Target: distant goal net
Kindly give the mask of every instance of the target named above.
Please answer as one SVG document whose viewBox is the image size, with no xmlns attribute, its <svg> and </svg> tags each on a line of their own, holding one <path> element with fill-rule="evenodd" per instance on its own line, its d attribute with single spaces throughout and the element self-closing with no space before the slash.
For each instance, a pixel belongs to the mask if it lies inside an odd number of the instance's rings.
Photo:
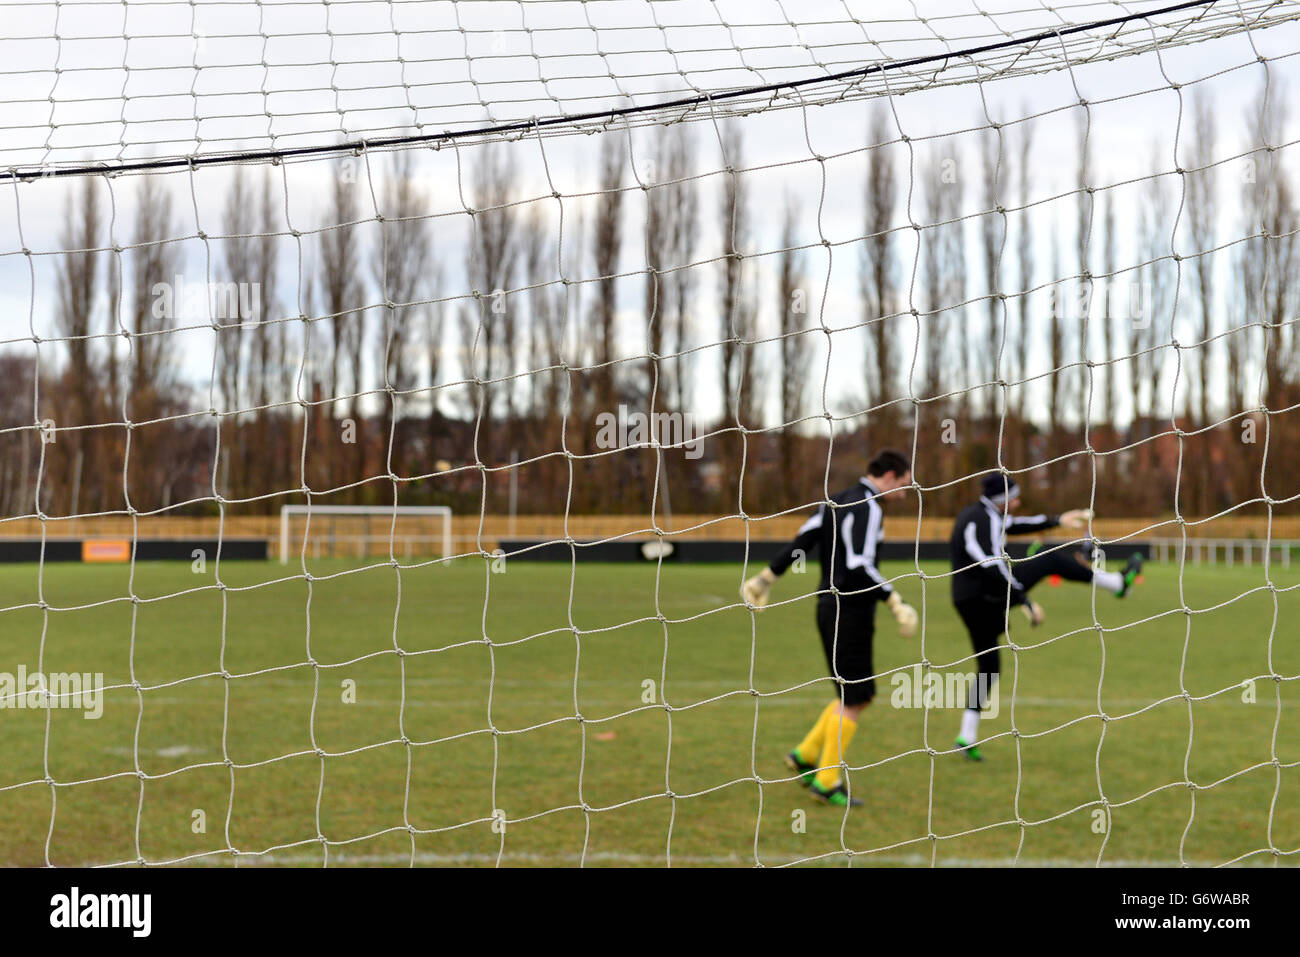
<svg viewBox="0 0 1300 957">
<path fill-rule="evenodd" d="M 287 565 L 293 558 L 358 558 L 384 557 L 407 560 L 432 556 L 449 560 L 453 555 L 452 512 L 445 506 L 362 506 L 328 505 L 321 506 L 285 505 L 280 510 L 278 549 L 280 562 Z"/>
</svg>

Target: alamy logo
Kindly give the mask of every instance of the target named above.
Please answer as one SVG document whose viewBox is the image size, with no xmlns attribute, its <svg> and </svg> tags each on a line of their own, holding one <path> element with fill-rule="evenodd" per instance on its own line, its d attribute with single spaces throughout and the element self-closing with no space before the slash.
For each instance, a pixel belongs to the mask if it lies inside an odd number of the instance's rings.
<svg viewBox="0 0 1300 957">
<path fill-rule="evenodd" d="M 597 433 L 595 442 L 599 449 L 615 449 L 642 446 L 683 447 L 686 459 L 698 459 L 703 453 L 702 440 L 698 439 L 694 419 L 690 413 L 670 412 L 629 412 L 625 404 L 619 404 L 617 413 L 603 412 L 596 416 Z"/>
<path fill-rule="evenodd" d="M 134 937 L 148 937 L 151 931 L 151 895 L 147 893 L 97 894 L 83 894 L 77 886 L 73 886 L 68 894 L 56 894 L 51 899 L 50 926 L 54 928 L 130 928 Z"/>
<path fill-rule="evenodd" d="M 182 274 L 176 274 L 172 282 L 157 282 L 150 288 L 153 296 L 152 313 L 155 318 L 176 319 L 187 317 L 206 319 L 210 315 L 216 319 L 258 320 L 261 313 L 261 283 L 229 282 L 187 282 Z"/>
<path fill-rule="evenodd" d="M 909 671 L 896 672 L 891 677 L 891 705 L 896 708 L 965 709 L 972 700 L 984 702 L 984 717 L 995 719 L 999 712 L 998 683 L 987 673 L 976 674 L 932 671 L 923 675 L 919 663 Z"/>
<path fill-rule="evenodd" d="M 102 716 L 104 677 L 102 673 L 74 673 L 52 672 L 47 675 L 37 671 L 29 673 L 24 665 L 20 665 L 16 673 L 0 672 L 0 709 L 81 709 L 85 719 L 97 719 Z"/>
</svg>

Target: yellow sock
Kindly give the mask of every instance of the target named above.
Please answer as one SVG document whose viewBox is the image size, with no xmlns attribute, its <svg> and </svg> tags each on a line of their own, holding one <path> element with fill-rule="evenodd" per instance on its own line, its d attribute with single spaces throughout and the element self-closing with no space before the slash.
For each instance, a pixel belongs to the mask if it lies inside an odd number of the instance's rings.
<svg viewBox="0 0 1300 957">
<path fill-rule="evenodd" d="M 832 701 L 823 711 L 809 732 L 796 748 L 797 756 L 805 763 L 816 765 L 821 755 L 824 742 L 825 731 L 838 705 L 838 701 Z"/>
<path fill-rule="evenodd" d="M 840 763 L 844 752 L 847 748 L 857 728 L 857 723 L 846 715 L 842 717 L 832 712 L 824 730 L 824 739 L 821 754 L 817 763 L 821 769 L 816 776 L 816 784 L 824 790 L 830 790 L 837 786 L 841 781 Z"/>
</svg>

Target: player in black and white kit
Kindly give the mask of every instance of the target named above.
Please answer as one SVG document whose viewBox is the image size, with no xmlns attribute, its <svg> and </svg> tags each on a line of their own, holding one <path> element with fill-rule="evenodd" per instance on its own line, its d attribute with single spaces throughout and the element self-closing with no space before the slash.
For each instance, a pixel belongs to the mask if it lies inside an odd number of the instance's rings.
<svg viewBox="0 0 1300 957">
<path fill-rule="evenodd" d="M 904 495 L 911 482 L 910 463 L 901 453 L 887 450 L 877 455 L 860 481 L 819 506 L 788 546 L 761 573 L 744 583 L 741 595 L 756 608 L 766 605 L 771 584 L 792 565 L 797 553 L 819 552 L 821 572 L 816 619 L 830 673 L 836 685 L 838 699 L 830 703 L 802 742 L 786 756 L 786 762 L 821 801 L 840 806 L 861 804 L 860 800 L 850 797 L 841 774 L 842 755 L 855 731 L 861 712 L 874 697 L 872 646 L 876 605 L 883 600 L 897 619 L 903 637 L 914 635 L 918 620 L 917 611 L 903 601 L 877 568 L 876 553 L 883 536 L 883 502 Z"/>
<path fill-rule="evenodd" d="M 983 759 L 977 744 L 980 713 L 1000 674 L 998 643 L 1007 626 L 1007 608 L 1019 606 L 1035 627 L 1043 622 L 1043 609 L 1029 597 L 1030 588 L 1051 574 L 1082 583 L 1096 582 L 1098 586 L 1125 597 L 1141 569 L 1141 555 L 1132 554 L 1121 573 L 1095 570 L 1092 562 L 1093 546 L 1087 541 L 1044 550 L 1010 566 L 1004 556 L 1006 535 L 1035 533 L 1058 527 L 1082 529 L 1091 517 L 1089 510 L 1074 510 L 1058 515 L 1013 516 L 1020 503 L 1020 487 L 1003 473 L 991 473 L 982 478 L 980 499 L 958 514 L 950 541 L 953 602 L 968 631 L 976 658 L 978 673 L 965 709 L 956 743 L 973 761 Z"/>
</svg>

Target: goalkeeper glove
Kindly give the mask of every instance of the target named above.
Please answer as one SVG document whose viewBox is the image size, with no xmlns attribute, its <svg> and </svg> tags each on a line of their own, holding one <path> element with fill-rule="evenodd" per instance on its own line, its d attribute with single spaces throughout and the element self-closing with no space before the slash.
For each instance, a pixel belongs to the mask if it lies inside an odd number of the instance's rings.
<svg viewBox="0 0 1300 957">
<path fill-rule="evenodd" d="M 919 619 L 917 611 L 911 606 L 904 602 L 896 591 L 892 591 L 886 603 L 898 623 L 900 636 L 904 638 L 910 638 L 915 634 Z"/>
<path fill-rule="evenodd" d="M 1026 603 L 1020 606 L 1032 626 L 1036 627 L 1042 623 L 1045 617 L 1045 613 L 1041 606 L 1029 599 Z"/>
<path fill-rule="evenodd" d="M 770 589 L 776 577 L 770 568 L 764 568 L 758 575 L 744 582 L 741 589 L 741 595 L 748 604 L 760 608 L 767 604 Z"/>
<path fill-rule="evenodd" d="M 1066 528 L 1077 529 L 1084 528 L 1090 520 L 1095 516 L 1091 509 L 1077 509 L 1065 512 L 1060 517 L 1060 525 Z"/>
</svg>

